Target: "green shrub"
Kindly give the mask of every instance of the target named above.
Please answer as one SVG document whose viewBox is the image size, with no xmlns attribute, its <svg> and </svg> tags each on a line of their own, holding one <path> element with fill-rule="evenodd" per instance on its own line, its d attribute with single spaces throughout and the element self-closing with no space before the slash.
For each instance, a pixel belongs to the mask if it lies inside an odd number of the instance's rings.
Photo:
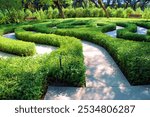
<svg viewBox="0 0 150 117">
<path fill-rule="evenodd" d="M 106 25 L 102 26 L 101 31 L 101 32 L 105 33 L 106 32 L 112 31 L 116 29 L 116 25 L 114 24 L 108 24 L 110 25 Z"/>
<path fill-rule="evenodd" d="M 22 29 L 19 29 L 15 30 L 17 38 L 26 41 L 28 41 L 42 44 L 51 45 L 59 47 L 61 47 L 51 54 L 51 58 L 47 61 L 48 66 L 50 70 L 49 73 L 50 81 L 56 81 L 56 80 L 62 83 L 64 83 L 71 86 L 83 86 L 85 83 L 85 78 L 84 71 L 85 73 L 84 63 L 83 59 L 82 46 L 81 42 L 77 39 L 72 37 L 62 36 L 57 35 L 53 34 L 45 34 L 29 32 Z M 59 56 L 61 56 L 62 60 L 62 66 L 60 66 L 59 60 Z"/>
<path fill-rule="evenodd" d="M 34 57 L 24 57 L 18 58 L 20 57 L 14 57 L 16 58 L 2 59 L 0 61 L 0 99 L 12 100 L 19 100 L 17 99 L 23 100 L 21 99 L 26 100 L 41 99 L 45 91 L 47 83 L 46 78 L 48 70 L 45 66 L 45 62 L 46 58 L 45 57 L 39 58 L 41 57 L 32 58 Z"/>
<path fill-rule="evenodd" d="M 99 17 L 104 17 L 105 15 L 105 14 L 102 8 L 100 9 L 99 10 Z"/>
<path fill-rule="evenodd" d="M 138 41 L 144 41 L 149 42 L 150 41 L 150 37 L 146 35 L 139 34 L 133 33 L 137 31 L 137 28 L 135 24 L 125 23 L 120 23 L 122 22 L 118 23 L 117 24 L 117 25 L 125 27 L 125 29 L 123 29 L 117 30 L 117 37 L 120 38 L 131 40 Z M 143 23 L 139 23 L 139 25 L 143 25 Z"/>
<path fill-rule="evenodd" d="M 128 8 L 124 10 L 124 14 L 127 19 L 131 13 L 132 15 L 134 12 L 134 10 L 132 8 L 128 7 Z"/>
<path fill-rule="evenodd" d="M 83 17 L 84 16 L 83 9 L 84 8 L 77 8 L 76 10 L 75 8 L 76 16 L 77 17 Z"/>
<path fill-rule="evenodd" d="M 110 54 L 111 54 L 118 64 L 127 78 L 129 82 L 133 85 L 137 85 L 148 84 L 150 83 L 149 76 L 150 70 L 148 69 L 150 66 L 150 59 L 148 54 L 147 54 L 150 48 L 149 43 L 147 42 L 142 42 L 144 43 L 139 42 L 129 41 L 121 39 L 115 39 L 104 34 L 99 32 L 100 31 L 93 31 L 90 27 L 88 31 L 88 28 L 85 32 L 85 29 L 59 29 L 54 32 L 54 33 L 62 35 L 74 36 L 74 37 L 89 41 L 104 47 L 104 48 L 108 50 Z M 144 62 L 144 64 L 141 63 Z"/>
<path fill-rule="evenodd" d="M 0 37 L 0 41 L 1 39 L 0 44 L 0 51 L 6 52 L 14 54 L 21 56 L 29 56 L 34 55 L 36 50 L 35 49 L 35 44 L 21 41 L 8 39 L 3 37 Z"/>
<path fill-rule="evenodd" d="M 47 17 L 48 19 L 52 19 L 53 15 L 53 10 L 50 6 L 47 11 Z"/>
<path fill-rule="evenodd" d="M 123 8 L 118 8 L 115 13 L 116 18 L 117 17 L 119 17 L 123 18 L 124 16 L 124 12 L 123 14 L 124 10 Z"/>
<path fill-rule="evenodd" d="M 99 9 L 97 8 L 93 8 L 92 11 L 93 17 L 99 17 L 100 15 Z"/>
<path fill-rule="evenodd" d="M 112 10 L 110 7 L 106 7 L 108 8 L 106 9 L 110 17 L 114 16 L 113 15 Z"/>
<path fill-rule="evenodd" d="M 150 8 L 146 8 L 145 7 L 144 12 L 142 16 L 144 19 L 150 19 Z"/>
<path fill-rule="evenodd" d="M 25 18 L 30 17 L 32 17 L 33 16 L 32 12 L 28 9 L 26 9 L 25 12 Z"/>
<path fill-rule="evenodd" d="M 135 13 L 138 14 L 143 14 L 143 12 L 140 7 L 136 9 Z"/>
<path fill-rule="evenodd" d="M 59 17 L 59 14 L 58 9 L 54 9 L 53 12 L 52 18 L 54 19 Z"/>
</svg>

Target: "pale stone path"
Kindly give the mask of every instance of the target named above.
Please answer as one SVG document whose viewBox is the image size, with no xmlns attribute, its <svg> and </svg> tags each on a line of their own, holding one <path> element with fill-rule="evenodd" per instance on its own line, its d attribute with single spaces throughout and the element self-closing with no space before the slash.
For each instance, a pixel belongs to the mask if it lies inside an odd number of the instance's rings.
<svg viewBox="0 0 150 117">
<path fill-rule="evenodd" d="M 36 44 L 36 54 L 39 55 L 48 54 L 57 49 L 57 48 L 53 46 L 40 44 Z M 6 58 L 11 57 L 16 57 L 16 55 L 10 54 L 3 52 L 0 51 L 0 57 Z M 14 39 L 16 40 L 15 33 L 10 33 L 8 34 L 2 35 L 7 38 Z"/>
<path fill-rule="evenodd" d="M 124 29 L 124 27 L 118 26 L 116 26 L 116 30 L 111 31 L 104 33 L 110 36 L 115 38 L 117 35 L 117 30 L 122 29 Z M 135 33 L 139 34 L 143 34 L 143 35 L 147 34 L 147 30 L 149 30 L 143 27 L 137 26 L 137 32 Z"/>
<path fill-rule="evenodd" d="M 118 26 L 116 26 L 116 30 L 110 31 L 105 33 L 108 35 L 115 38 L 117 35 L 117 30 L 120 29 L 124 29 L 124 27 Z"/>
<path fill-rule="evenodd" d="M 101 47 L 91 43 L 83 41 L 83 47 L 85 62 L 86 68 L 87 66 L 86 75 L 86 85 L 88 85 L 84 88 L 74 87 L 49 86 L 46 94 L 44 99 L 47 100 L 72 100 L 70 99 L 77 100 L 85 100 L 90 99 L 88 100 L 111 99 L 115 99 L 113 100 L 119 99 L 123 100 L 124 99 L 150 99 L 150 86 L 131 86 L 126 79 L 114 61 L 105 49 Z"/>
</svg>

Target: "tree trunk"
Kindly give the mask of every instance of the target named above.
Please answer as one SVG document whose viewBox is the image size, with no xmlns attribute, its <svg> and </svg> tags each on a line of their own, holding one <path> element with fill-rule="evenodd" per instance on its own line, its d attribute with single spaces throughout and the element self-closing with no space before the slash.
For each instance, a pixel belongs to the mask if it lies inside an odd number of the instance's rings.
<svg viewBox="0 0 150 117">
<path fill-rule="evenodd" d="M 63 8 L 60 2 L 59 1 L 59 0 L 55 1 L 54 2 L 54 3 L 56 6 L 58 8 L 60 17 L 64 19 L 65 17 L 63 10 Z"/>
<path fill-rule="evenodd" d="M 107 18 L 109 18 L 109 15 L 102 1 L 103 0 L 98 0 L 99 5 L 101 6 L 105 13 Z"/>
</svg>

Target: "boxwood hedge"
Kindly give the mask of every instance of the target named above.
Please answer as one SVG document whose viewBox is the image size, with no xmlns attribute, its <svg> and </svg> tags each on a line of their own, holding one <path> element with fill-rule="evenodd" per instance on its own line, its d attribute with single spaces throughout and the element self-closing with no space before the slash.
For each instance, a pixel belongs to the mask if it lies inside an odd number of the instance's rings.
<svg viewBox="0 0 150 117">
<path fill-rule="evenodd" d="M 35 44 L 33 43 L 26 42 L 15 40 L 13 40 L 6 38 L 0 36 L 0 51 L 11 53 L 11 54 L 15 54 L 21 56 L 29 56 L 34 55 L 36 51 L 35 48 Z"/>
<path fill-rule="evenodd" d="M 60 47 L 49 56 L 51 56 L 49 60 L 48 61 L 49 66 L 46 66 L 50 68 L 49 75 L 49 81 L 57 81 L 72 86 L 81 86 L 85 85 L 85 74 L 84 76 L 85 71 L 84 60 L 82 50 L 82 45 L 80 41 L 76 38 L 65 36 L 61 36 L 53 34 L 45 34 L 32 32 L 26 31 L 23 29 L 16 29 L 15 31 L 17 38 L 22 40 L 27 41 L 43 44 L 56 46 L 58 47 Z"/>
<path fill-rule="evenodd" d="M 133 33 L 137 31 L 137 28 L 135 24 L 133 24 L 127 23 L 129 24 L 125 23 L 117 23 L 117 25 L 125 27 L 125 29 L 123 29 L 117 30 L 117 37 L 120 38 L 131 40 L 137 41 L 141 41 L 150 42 L 150 36 L 139 34 Z"/>
</svg>

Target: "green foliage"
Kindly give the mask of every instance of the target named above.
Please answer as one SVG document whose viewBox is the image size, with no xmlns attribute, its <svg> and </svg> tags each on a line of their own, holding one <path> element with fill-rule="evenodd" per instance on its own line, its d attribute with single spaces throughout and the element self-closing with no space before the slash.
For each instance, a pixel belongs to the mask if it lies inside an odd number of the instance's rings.
<svg viewBox="0 0 150 117">
<path fill-rule="evenodd" d="M 115 13 L 115 16 L 118 17 L 124 18 L 124 9 L 122 8 L 118 8 Z"/>
<path fill-rule="evenodd" d="M 51 45 L 55 46 L 60 47 L 58 50 L 51 54 L 51 58 L 47 61 L 48 66 L 50 70 L 49 73 L 50 81 L 56 81 L 56 80 L 62 83 L 63 83 L 74 86 L 83 86 L 85 83 L 85 78 L 84 73 L 85 71 L 83 59 L 82 47 L 81 42 L 77 39 L 72 37 L 62 36 L 51 34 L 45 34 L 29 32 L 22 29 L 18 29 L 15 31 L 16 33 L 17 38 L 26 41 L 28 41 L 42 44 Z M 62 58 L 62 66 L 60 66 L 59 61 L 59 56 L 63 57 Z"/>
<path fill-rule="evenodd" d="M 0 51 L 6 52 L 14 54 L 21 56 L 30 56 L 35 54 L 35 44 L 21 41 L 13 40 L 5 38 L 0 36 L 0 41 L 1 39 L 0 44 Z"/>
<path fill-rule="evenodd" d="M 145 8 L 144 12 L 142 16 L 144 19 L 150 19 L 150 8 Z"/>
<path fill-rule="evenodd" d="M 115 39 L 104 34 L 98 31 L 100 30 L 97 30 L 96 32 L 95 28 L 91 28 L 91 26 L 89 29 L 85 28 L 77 29 L 59 29 L 54 32 L 54 33 L 58 34 L 63 35 L 73 36 L 77 38 L 89 41 L 104 47 L 104 48 L 108 50 L 108 51 L 116 61 L 126 76 L 129 82 L 133 85 L 149 84 L 150 83 L 149 76 L 150 70 L 148 69 L 150 66 L 150 58 L 148 54 L 149 52 L 150 47 L 148 42 L 137 42 L 120 39 Z M 129 29 L 133 31 L 135 30 L 134 26 L 128 26 Z M 126 25 L 128 24 L 124 24 L 124 26 Z M 122 24 L 123 26 L 123 23 Z"/>
<path fill-rule="evenodd" d="M 102 26 L 101 31 L 101 32 L 105 33 L 106 32 L 112 31 L 116 29 L 116 25 L 114 24 L 108 24 L 110 25 L 106 25 Z"/>
<path fill-rule="evenodd" d="M 59 17 L 59 14 L 58 9 L 54 9 L 53 12 L 52 18 L 54 19 Z"/>
<path fill-rule="evenodd" d="M 117 36 L 118 38 L 122 38 L 130 40 L 139 41 L 143 41 L 150 42 L 150 37 L 146 35 L 139 34 L 133 33 L 137 31 L 137 28 L 135 24 L 125 23 L 118 23 L 116 24 L 124 27 L 126 28 L 124 29 L 117 30 Z"/>
<path fill-rule="evenodd" d="M 45 91 L 47 83 L 46 78 L 48 70 L 49 69 L 45 68 L 45 57 L 39 58 L 41 57 L 32 58 L 34 57 L 24 57 L 20 58 L 18 57 L 14 57 L 16 58 L 5 59 L 1 59 L 0 62 L 0 99 L 16 99 L 22 99 L 26 100 L 41 99 L 41 98 Z"/>
<path fill-rule="evenodd" d="M 124 10 L 124 14 L 127 19 L 131 13 L 132 15 L 134 12 L 134 10 L 132 8 L 128 7 L 128 8 Z"/>
<path fill-rule="evenodd" d="M 32 10 L 26 9 L 25 12 L 25 18 L 32 17 L 33 15 L 31 11 Z"/>
</svg>

